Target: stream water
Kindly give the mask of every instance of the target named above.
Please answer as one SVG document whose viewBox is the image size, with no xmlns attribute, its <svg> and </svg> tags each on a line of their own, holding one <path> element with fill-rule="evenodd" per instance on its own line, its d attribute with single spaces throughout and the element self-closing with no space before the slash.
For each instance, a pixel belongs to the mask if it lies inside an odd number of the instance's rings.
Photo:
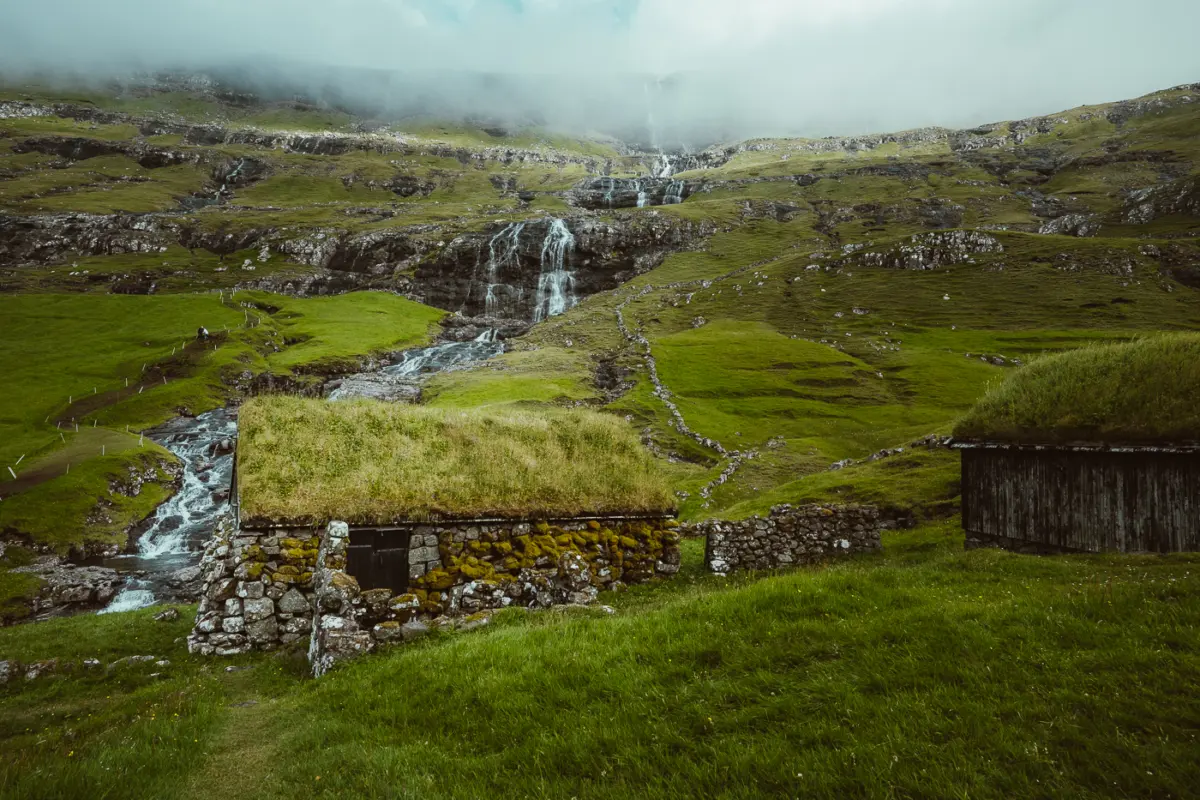
<svg viewBox="0 0 1200 800">
<path fill-rule="evenodd" d="M 399 361 L 381 370 L 386 373 L 398 376 L 411 377 L 427 376 L 447 369 L 465 364 L 489 359 L 503 352 L 505 346 L 497 339 L 495 330 L 488 330 L 471 342 L 450 342 L 401 353 Z"/>
<path fill-rule="evenodd" d="M 170 451 L 183 463 L 180 489 L 154 512 L 136 541 L 136 552 L 107 559 L 103 564 L 121 572 L 135 574 L 102 613 L 131 610 L 154 604 L 160 584 L 166 576 L 195 563 L 205 540 L 211 536 L 219 516 L 230 508 L 228 499 L 234 459 L 232 446 L 237 432 L 236 416 L 228 409 L 219 409 L 191 418 L 181 417 L 147 433 L 148 437 Z"/>
</svg>

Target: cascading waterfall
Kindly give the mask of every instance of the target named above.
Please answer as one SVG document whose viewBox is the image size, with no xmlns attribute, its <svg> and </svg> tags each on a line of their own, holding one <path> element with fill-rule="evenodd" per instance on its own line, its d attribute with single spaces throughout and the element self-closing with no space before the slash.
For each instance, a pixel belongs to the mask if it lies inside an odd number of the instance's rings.
<svg viewBox="0 0 1200 800">
<path fill-rule="evenodd" d="M 200 415 L 194 420 L 182 420 L 176 424 L 180 431 L 166 430 L 167 438 L 161 443 L 181 460 L 184 466 L 180 490 L 156 510 L 146 531 L 137 542 L 139 557 L 151 559 L 164 556 L 186 554 L 211 533 L 217 518 L 229 505 L 220 492 L 229 488 L 233 465 L 232 450 L 221 454 L 214 451 L 219 442 L 234 439 L 237 429 L 236 420 L 224 409 Z"/>
<path fill-rule="evenodd" d="M 671 181 L 664 193 L 663 205 L 669 205 L 684 203 L 684 194 L 686 185 L 684 181 Z"/>
<path fill-rule="evenodd" d="M 525 227 L 526 222 L 510 223 L 489 241 L 489 254 L 486 268 L 488 281 L 485 299 L 485 312 L 489 315 L 495 315 L 503 309 L 503 302 L 496 292 L 498 287 L 511 288 L 499 282 L 500 271 L 505 268 L 518 266 L 520 236 Z M 516 299 L 520 301 L 520 289 Z"/>
<path fill-rule="evenodd" d="M 634 183 L 635 189 L 637 192 L 637 208 L 643 208 L 647 206 L 649 202 L 648 196 L 644 188 L 644 183 L 642 179 L 637 179 Z"/>
<path fill-rule="evenodd" d="M 533 322 L 538 322 L 563 313 L 576 304 L 574 273 L 566 269 L 566 256 L 575 249 L 575 238 L 563 219 L 554 219 L 550 226 L 543 244 L 541 256 L 541 264 Z"/>
</svg>

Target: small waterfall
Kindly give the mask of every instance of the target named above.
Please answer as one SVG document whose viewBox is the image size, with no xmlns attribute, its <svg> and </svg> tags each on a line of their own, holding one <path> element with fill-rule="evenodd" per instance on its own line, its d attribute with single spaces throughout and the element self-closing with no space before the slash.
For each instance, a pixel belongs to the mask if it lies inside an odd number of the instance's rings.
<svg viewBox="0 0 1200 800">
<path fill-rule="evenodd" d="M 644 187 L 644 181 L 641 179 L 637 179 L 634 183 L 635 189 L 637 193 L 637 208 L 643 208 L 647 206 L 649 202 L 648 196 Z"/>
<path fill-rule="evenodd" d="M 617 180 L 610 177 L 602 178 L 606 190 L 603 201 L 606 207 L 613 207 L 615 200 L 614 195 L 618 188 L 619 184 Z"/>
<path fill-rule="evenodd" d="M 224 195 L 228 193 L 228 187 L 229 183 L 235 181 L 245 166 L 246 159 L 243 158 L 238 160 L 233 171 L 226 176 L 218 195 Z"/>
<path fill-rule="evenodd" d="M 95 613 L 104 614 L 131 611 L 151 606 L 156 602 L 155 592 L 148 581 L 137 578 L 128 579 L 126 584 L 107 606 Z"/>
<path fill-rule="evenodd" d="M 563 219 L 555 219 L 551 224 L 543 244 L 541 259 L 541 265 L 534 316 L 535 323 L 563 313 L 577 303 L 574 292 L 575 279 L 573 272 L 566 270 L 566 255 L 575 249 L 575 238 Z"/>
<path fill-rule="evenodd" d="M 663 205 L 670 205 L 683 203 L 686 186 L 685 181 L 671 181 L 664 192 Z"/>
<path fill-rule="evenodd" d="M 448 342 L 430 347 L 407 351 L 402 354 L 399 362 L 384 368 L 383 372 L 392 375 L 406 377 L 416 377 L 442 371 L 458 365 L 490 359 L 504 351 L 504 344 L 497 340 L 497 333 L 495 329 L 488 329 L 471 342 Z M 340 399 L 334 392 L 330 399 Z"/>
<path fill-rule="evenodd" d="M 520 237 L 526 223 L 521 222 L 510 224 L 491 238 L 488 248 L 489 252 L 487 264 L 487 284 L 485 300 L 485 312 L 489 315 L 496 315 L 504 309 L 503 297 L 498 296 L 497 288 L 512 290 L 510 286 L 499 282 L 501 271 L 506 268 L 515 268 L 519 266 L 519 255 Z M 518 288 L 518 302 L 520 298 L 520 292 Z"/>
</svg>

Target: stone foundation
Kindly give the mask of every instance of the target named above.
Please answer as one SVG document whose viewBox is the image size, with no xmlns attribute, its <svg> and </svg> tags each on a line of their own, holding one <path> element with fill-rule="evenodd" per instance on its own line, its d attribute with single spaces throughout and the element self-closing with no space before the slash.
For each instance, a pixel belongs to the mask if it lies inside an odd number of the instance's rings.
<svg viewBox="0 0 1200 800">
<path fill-rule="evenodd" d="M 707 536 L 705 563 L 710 571 L 722 575 L 737 571 L 771 569 L 813 563 L 856 553 L 880 549 L 883 524 L 877 509 L 870 507 L 809 505 L 798 507 L 782 505 L 773 508 L 768 518 L 755 517 L 735 522 L 714 520 L 691 526 L 688 532 Z"/>
</svg>

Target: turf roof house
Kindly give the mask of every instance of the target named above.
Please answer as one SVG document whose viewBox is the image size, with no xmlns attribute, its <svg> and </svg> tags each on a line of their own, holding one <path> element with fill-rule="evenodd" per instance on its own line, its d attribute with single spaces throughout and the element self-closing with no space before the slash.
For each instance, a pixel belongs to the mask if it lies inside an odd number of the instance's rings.
<svg viewBox="0 0 1200 800">
<path fill-rule="evenodd" d="M 1200 336 L 1189 334 L 1088 348 L 1035 361 L 988 394 L 956 428 L 957 446 L 962 452 L 962 515 L 967 547 L 998 546 L 1023 552 L 1187 552 L 1200 550 Z"/>
<path fill-rule="evenodd" d="M 435 617 L 468 618 L 491 609 L 592 602 L 599 592 L 674 574 L 679 566 L 679 540 L 672 493 L 653 460 L 620 419 L 592 412 L 461 412 L 366 401 L 339 403 L 271 396 L 248 402 L 241 411 L 237 474 L 237 528 L 211 542 L 202 565 L 207 583 L 190 643 L 193 652 L 227 654 L 264 649 L 312 635 L 311 657 L 318 674 L 339 658 L 421 634 Z"/>
</svg>

